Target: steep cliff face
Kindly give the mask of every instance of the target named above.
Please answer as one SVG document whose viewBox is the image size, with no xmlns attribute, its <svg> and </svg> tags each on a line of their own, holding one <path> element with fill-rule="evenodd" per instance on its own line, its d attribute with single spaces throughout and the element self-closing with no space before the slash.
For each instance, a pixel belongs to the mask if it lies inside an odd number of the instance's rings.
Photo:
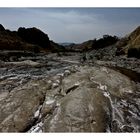
<svg viewBox="0 0 140 140">
<path fill-rule="evenodd" d="M 117 44 L 116 47 L 117 45 L 117 53 L 118 55 L 123 54 L 129 55 L 127 56 L 130 57 L 135 57 L 140 58 L 140 26 L 138 27 L 131 33 L 125 37 L 120 40 Z"/>
<path fill-rule="evenodd" d="M 138 48 L 136 47 L 140 48 L 140 26 L 138 27 L 130 34 L 129 39 L 130 39 L 129 42 L 132 46 L 130 47 L 134 47 Z"/>
</svg>

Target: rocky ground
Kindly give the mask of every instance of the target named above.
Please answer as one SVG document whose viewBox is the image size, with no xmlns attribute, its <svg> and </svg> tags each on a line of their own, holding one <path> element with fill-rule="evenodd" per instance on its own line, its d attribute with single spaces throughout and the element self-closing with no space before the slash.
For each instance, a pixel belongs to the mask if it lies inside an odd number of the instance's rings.
<svg viewBox="0 0 140 140">
<path fill-rule="evenodd" d="M 94 50 L 84 53 L 85 54 L 81 57 L 86 56 L 86 61 L 84 62 L 88 63 L 106 66 L 108 67 L 121 68 L 127 69 L 131 71 L 133 71 L 137 73 L 140 73 L 140 59 L 134 58 L 135 57 L 128 58 L 127 55 L 121 55 L 117 56 L 116 53 L 117 48 L 113 45 L 114 46 L 111 46 L 104 48 L 96 50 Z"/>
<path fill-rule="evenodd" d="M 139 70 L 140 61 L 137 59 L 129 59 L 122 57 L 120 60 L 115 57 L 104 59 L 92 59 L 95 57 L 88 54 L 92 54 L 87 52 L 87 61 L 83 60 L 83 53 L 59 53 L 45 54 L 41 53 L 37 54 L 33 54 L 28 52 L 14 52 L 2 51 L 0 61 L 0 132 L 78 132 L 140 132 L 140 85 L 139 81 L 140 77 Z M 122 63 L 119 63 L 121 59 Z"/>
</svg>

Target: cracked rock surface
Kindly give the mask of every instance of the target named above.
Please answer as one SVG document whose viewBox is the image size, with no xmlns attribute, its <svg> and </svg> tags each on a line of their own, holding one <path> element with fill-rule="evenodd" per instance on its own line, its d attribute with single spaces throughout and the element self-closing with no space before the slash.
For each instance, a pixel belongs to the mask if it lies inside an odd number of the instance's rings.
<svg viewBox="0 0 140 140">
<path fill-rule="evenodd" d="M 59 94 L 65 92 L 65 96 L 58 100 L 58 104 L 51 114 L 45 117 L 45 119 L 43 127 L 45 132 L 130 132 L 128 131 L 135 132 L 139 132 L 140 127 L 139 124 L 139 99 L 140 95 L 136 96 L 136 90 L 135 83 L 130 80 L 129 78 L 122 74 L 113 70 L 103 67 L 90 67 L 87 66 L 83 67 L 79 67 L 79 71 L 69 76 L 64 78 L 62 82 L 62 88 Z M 134 108 L 137 110 L 134 113 Z"/>
<path fill-rule="evenodd" d="M 83 65 L 71 59 L 67 60 L 60 59 L 54 56 L 44 56 L 35 61 L 33 58 L 19 63 L 12 62 L 8 63 L 0 62 L 1 65 L 0 70 L 0 132 L 26 132 L 30 133 L 35 132 L 140 132 L 140 86 L 139 82 L 134 81 L 118 71 L 99 65 L 92 66 L 88 65 Z"/>
</svg>

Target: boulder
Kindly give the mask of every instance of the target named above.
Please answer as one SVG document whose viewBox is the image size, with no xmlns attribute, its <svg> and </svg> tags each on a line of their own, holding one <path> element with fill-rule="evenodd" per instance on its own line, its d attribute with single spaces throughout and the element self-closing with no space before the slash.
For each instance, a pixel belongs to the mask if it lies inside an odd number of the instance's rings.
<svg viewBox="0 0 140 140">
<path fill-rule="evenodd" d="M 140 86 L 126 76 L 117 71 L 111 69 L 106 67 L 100 66 L 72 66 L 60 71 L 48 77 L 42 75 L 33 77 L 25 82 L 20 82 L 19 79 L 21 78 L 15 78 L 16 75 L 8 75 L 0 79 L 0 132 L 140 132 L 140 121 L 139 117 L 140 103 Z M 23 80 L 23 77 L 20 79 Z M 5 87 L 9 85 L 9 87 Z"/>
<path fill-rule="evenodd" d="M 117 48 L 117 52 L 115 52 L 119 55 L 124 54 L 128 54 L 128 57 L 133 57 L 140 58 L 139 54 L 140 56 L 140 26 L 138 26 L 135 30 L 125 37 L 123 38 L 119 41 L 118 42 L 116 45 Z"/>
<path fill-rule="evenodd" d="M 45 96 L 45 85 L 44 85 L 38 81 L 39 82 L 31 81 L 26 84 L 15 88 L 9 92 L 7 91 L 1 91 L 0 94 L 0 132 L 22 132 L 27 131 L 30 127 L 35 121 L 34 115 L 36 111 L 37 111 L 40 104 L 42 103 Z"/>
<path fill-rule="evenodd" d="M 132 112 L 134 104 L 139 106 L 139 100 L 135 101 L 135 85 L 129 78 L 124 75 L 120 73 L 105 67 L 90 67 L 86 66 L 81 68 L 80 66 L 79 71 L 66 77 L 62 81 L 61 88 L 59 87 L 54 90 L 50 90 L 49 93 L 51 93 L 51 99 L 52 101 L 56 100 L 55 104 L 49 106 L 52 107 L 45 110 L 48 111 L 49 110 L 50 115 L 47 115 L 44 122 L 43 129 L 44 132 L 127 132 L 127 129 L 122 129 L 123 125 L 127 125 L 132 131 L 137 132 L 139 127 L 140 126 L 135 124 L 135 119 L 138 121 L 138 116 L 135 113 L 139 111 L 136 108 L 136 112 Z M 63 95 L 63 97 L 56 99 L 57 95 Z M 136 115 L 136 119 L 132 118 Z M 132 124 L 129 123 L 130 119 Z M 131 107 L 127 107 L 131 104 Z"/>
</svg>

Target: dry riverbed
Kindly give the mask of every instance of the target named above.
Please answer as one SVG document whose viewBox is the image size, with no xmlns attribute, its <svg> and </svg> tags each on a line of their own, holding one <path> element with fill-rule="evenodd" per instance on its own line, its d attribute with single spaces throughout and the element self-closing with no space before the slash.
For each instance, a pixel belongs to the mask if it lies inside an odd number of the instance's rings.
<svg viewBox="0 0 140 140">
<path fill-rule="evenodd" d="M 21 55 L 16 58 L 7 52 L 4 53 L 9 57 L 1 57 L 0 66 L 0 132 L 76 132 L 140 132 L 140 84 L 138 80 L 136 81 L 129 76 L 122 72 L 115 69 L 110 68 L 96 62 L 90 63 L 87 62 L 81 63 L 82 53 L 71 53 L 59 54 L 55 53 L 51 54 L 26 54 L 21 52 Z"/>
</svg>

